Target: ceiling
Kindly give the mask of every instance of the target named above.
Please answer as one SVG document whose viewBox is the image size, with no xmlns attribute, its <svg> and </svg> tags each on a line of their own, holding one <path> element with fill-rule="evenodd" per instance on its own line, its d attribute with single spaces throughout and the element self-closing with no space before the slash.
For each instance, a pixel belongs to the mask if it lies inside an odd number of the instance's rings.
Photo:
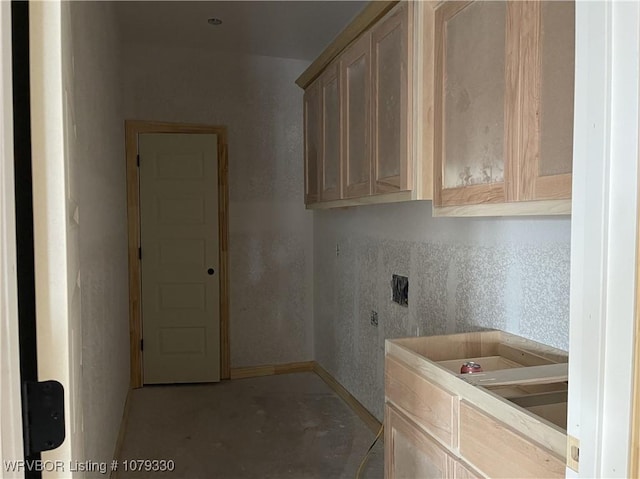
<svg viewBox="0 0 640 479">
<path fill-rule="evenodd" d="M 308 60 L 314 60 L 331 41 L 368 2 L 367 1 L 339 1 L 127 1 L 115 2 L 121 34 L 125 42 L 167 45 L 190 48 L 200 48 L 244 54 L 252 54 Z M 217 26 L 210 26 L 206 20 L 213 17 L 219 18 L 224 22 Z"/>
</svg>

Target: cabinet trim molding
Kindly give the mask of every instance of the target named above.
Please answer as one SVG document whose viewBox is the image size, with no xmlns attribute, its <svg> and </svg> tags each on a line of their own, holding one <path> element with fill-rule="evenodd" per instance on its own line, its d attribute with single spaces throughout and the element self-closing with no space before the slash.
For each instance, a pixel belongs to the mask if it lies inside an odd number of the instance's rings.
<svg viewBox="0 0 640 479">
<path fill-rule="evenodd" d="M 397 4 L 398 0 L 389 1 L 386 0 L 382 1 L 371 1 L 332 42 L 320 55 L 298 78 L 295 83 L 303 89 L 306 89 L 343 50 L 356 39 L 373 24 L 381 18 Z"/>
</svg>

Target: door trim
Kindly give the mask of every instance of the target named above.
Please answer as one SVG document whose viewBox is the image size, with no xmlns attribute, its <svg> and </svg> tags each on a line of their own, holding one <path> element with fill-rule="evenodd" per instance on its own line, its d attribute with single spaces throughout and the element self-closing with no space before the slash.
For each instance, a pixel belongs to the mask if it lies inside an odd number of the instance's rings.
<svg viewBox="0 0 640 479">
<path fill-rule="evenodd" d="M 216 126 L 132 120 L 125 120 L 125 128 L 127 195 L 129 279 L 130 358 L 130 382 L 132 388 L 143 387 L 143 367 L 141 349 L 142 330 L 141 303 L 141 267 L 138 251 L 140 244 L 140 221 L 139 172 L 137 164 L 138 146 L 138 135 L 148 133 L 216 134 L 218 138 L 219 252 L 220 292 L 220 369 L 221 379 L 230 379 L 229 314 L 228 240 L 228 176 L 227 131 L 226 126 Z"/>
</svg>

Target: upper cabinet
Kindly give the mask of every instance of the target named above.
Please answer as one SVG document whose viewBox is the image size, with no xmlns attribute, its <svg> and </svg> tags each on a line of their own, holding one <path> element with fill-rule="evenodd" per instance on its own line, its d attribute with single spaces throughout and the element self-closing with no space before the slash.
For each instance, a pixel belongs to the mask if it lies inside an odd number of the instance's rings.
<svg viewBox="0 0 640 479">
<path fill-rule="evenodd" d="M 434 11 L 431 4 L 380 1 L 371 3 L 336 40 L 338 46 L 331 46 L 296 82 L 305 89 L 305 137 L 308 145 L 311 138 L 319 137 L 320 151 L 314 156 L 311 148 L 305 147 L 306 194 L 305 202 L 309 208 L 327 208 L 362 204 L 432 198 L 432 126 L 432 108 L 422 101 L 421 91 L 432 92 L 433 72 L 432 62 L 415 61 L 416 55 L 432 58 L 433 44 L 431 26 L 425 36 L 428 41 L 414 41 L 416 32 L 421 35 L 424 18 L 432 26 Z M 310 104 L 317 89 L 319 97 L 319 128 L 311 121 Z M 315 181 L 315 162 L 317 166 L 319 187 L 317 196 L 308 189 Z"/>
<path fill-rule="evenodd" d="M 343 92 L 343 99 L 342 104 L 344 124 L 344 139 L 342 156 L 343 160 L 343 169 L 342 174 L 344 198 L 355 198 L 371 194 L 371 179 L 372 175 L 371 160 L 371 130 L 370 126 L 371 110 L 371 37 L 370 33 L 365 33 L 344 54 L 341 59 L 341 69 Z"/>
<path fill-rule="evenodd" d="M 436 214 L 545 214 L 570 212 L 573 124 L 574 52 L 574 3 L 561 1 L 495 2 L 445 2 L 436 9 L 435 40 L 435 75 L 434 205 Z"/>
<path fill-rule="evenodd" d="M 342 198 L 341 150 L 342 146 L 342 124 L 339 64 L 334 62 L 323 74 L 320 80 L 320 103 L 321 131 L 319 172 L 320 176 L 320 199 L 324 201 Z"/>
<path fill-rule="evenodd" d="M 305 91 L 304 103 L 305 147 L 305 202 L 308 208 L 325 208 L 408 200 L 433 199 L 433 215 L 473 215 L 570 214 L 573 130 L 575 2 L 571 1 L 477 1 L 371 2 L 296 81 Z"/>
<path fill-rule="evenodd" d="M 374 26 L 371 33 L 372 45 L 373 123 L 373 155 L 372 159 L 374 179 L 374 193 L 396 192 L 410 189 L 411 169 L 408 159 L 409 142 L 408 131 L 409 116 L 408 111 L 410 82 L 408 77 L 411 70 L 410 66 L 409 45 L 410 41 L 408 15 L 409 9 L 406 4 L 401 4 L 385 20 Z"/>
<path fill-rule="evenodd" d="M 320 153 L 320 145 L 322 128 L 320 110 L 319 82 L 316 82 L 304 92 L 304 138 L 305 204 L 312 204 L 319 201 L 319 175 Z"/>
</svg>

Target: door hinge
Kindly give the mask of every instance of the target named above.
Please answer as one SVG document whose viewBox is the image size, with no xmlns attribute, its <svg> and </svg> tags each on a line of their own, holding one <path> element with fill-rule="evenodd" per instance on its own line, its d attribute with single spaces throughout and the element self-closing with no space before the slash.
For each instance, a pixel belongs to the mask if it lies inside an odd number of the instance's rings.
<svg viewBox="0 0 640 479">
<path fill-rule="evenodd" d="M 142 338 L 140 341 L 140 350 L 143 351 L 144 349 L 144 341 Z"/>
<path fill-rule="evenodd" d="M 140 156 L 138 153 L 137 158 L 137 166 L 140 167 Z"/>
<path fill-rule="evenodd" d="M 26 446 L 28 455 L 30 455 L 57 448 L 62 444 L 65 438 L 64 391 L 62 384 L 57 381 L 51 380 L 42 382 L 32 381 L 24 381 L 23 386 L 23 408 L 26 425 L 24 442 Z"/>
<path fill-rule="evenodd" d="M 138 252 L 139 260 L 143 259 L 142 258 L 142 251 L 141 247 L 138 248 Z"/>
</svg>

